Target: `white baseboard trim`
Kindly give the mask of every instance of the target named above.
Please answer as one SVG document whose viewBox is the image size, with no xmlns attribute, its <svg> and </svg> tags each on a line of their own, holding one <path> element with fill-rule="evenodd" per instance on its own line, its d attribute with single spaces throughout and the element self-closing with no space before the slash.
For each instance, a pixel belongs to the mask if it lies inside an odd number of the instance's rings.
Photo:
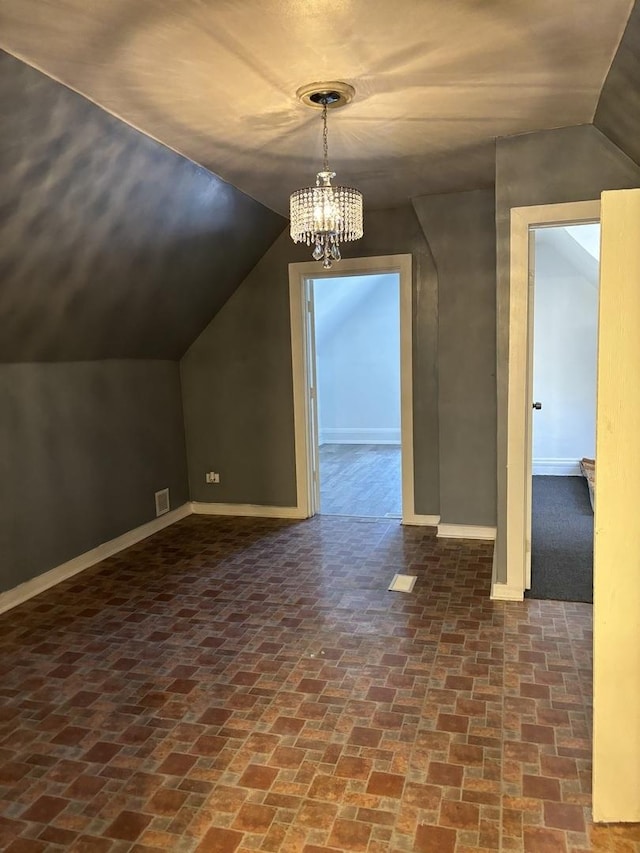
<svg viewBox="0 0 640 853">
<path fill-rule="evenodd" d="M 408 514 L 403 516 L 402 521 L 402 525 L 417 526 L 422 526 L 437 527 L 441 517 L 437 515 Z"/>
<path fill-rule="evenodd" d="M 191 502 L 191 509 L 194 514 L 221 516 L 254 517 L 290 519 L 302 519 L 308 517 L 297 507 L 265 506 L 261 505 Z"/>
<path fill-rule="evenodd" d="M 510 587 L 507 583 L 495 582 L 492 585 L 491 594 L 490 596 L 491 600 L 508 601 L 524 601 L 524 591 L 522 588 Z"/>
<path fill-rule="evenodd" d="M 496 537 L 496 527 L 490 527 L 444 523 L 439 523 L 437 537 L 442 538 L 471 539 L 478 540 L 486 540 L 493 541 Z"/>
<path fill-rule="evenodd" d="M 579 460 L 571 458 L 539 458 L 532 461 L 532 475 L 571 476 L 581 476 Z"/>
<path fill-rule="evenodd" d="M 7 611 L 69 578 L 154 534 L 191 514 L 191 506 L 189 501 L 180 507 L 98 546 L 12 589 L 0 594 L 0 613 Z"/>
<path fill-rule="evenodd" d="M 319 433 L 319 444 L 380 444 L 401 445 L 401 433 L 400 428 L 320 428 Z"/>
</svg>

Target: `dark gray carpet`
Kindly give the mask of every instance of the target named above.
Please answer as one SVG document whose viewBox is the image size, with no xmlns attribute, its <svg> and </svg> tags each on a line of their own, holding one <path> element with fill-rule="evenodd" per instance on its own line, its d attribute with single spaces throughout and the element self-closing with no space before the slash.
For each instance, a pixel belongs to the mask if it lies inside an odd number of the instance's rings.
<svg viewBox="0 0 640 853">
<path fill-rule="evenodd" d="M 533 476 L 532 522 L 532 589 L 526 592 L 527 598 L 587 602 L 593 602 L 593 513 L 591 508 L 586 480 L 581 477 Z"/>
</svg>

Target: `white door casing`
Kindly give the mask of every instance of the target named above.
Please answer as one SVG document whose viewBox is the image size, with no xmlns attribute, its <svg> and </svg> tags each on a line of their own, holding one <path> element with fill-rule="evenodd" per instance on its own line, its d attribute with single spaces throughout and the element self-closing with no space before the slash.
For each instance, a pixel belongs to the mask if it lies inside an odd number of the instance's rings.
<svg viewBox="0 0 640 853">
<path fill-rule="evenodd" d="M 533 430 L 533 369 L 535 285 L 535 232 L 529 228 L 528 294 L 527 298 L 528 312 L 527 335 L 528 340 L 527 355 L 527 369 L 528 397 L 531 402 L 527 407 L 525 443 L 527 456 L 526 460 L 527 468 L 525 478 L 526 488 L 525 503 L 525 589 L 531 589 L 532 516 L 532 462 Z"/>
<path fill-rule="evenodd" d="M 505 529 L 497 534 L 506 537 L 507 578 L 504 583 L 494 584 L 493 598 L 522 599 L 526 588 L 530 585 L 531 499 L 532 448 L 531 444 L 532 400 L 532 323 L 531 296 L 533 283 L 531 230 L 536 227 L 549 227 L 599 221 L 600 215 L 600 201 L 594 200 L 581 202 L 514 208 L 511 212 L 508 397 L 507 410 L 507 509 Z"/>
<path fill-rule="evenodd" d="M 319 429 L 316 350 L 315 335 L 315 317 L 314 284 L 312 278 L 305 278 L 304 283 L 305 290 L 304 297 L 306 303 L 305 318 L 305 326 L 307 346 L 305 348 L 306 367 L 308 380 L 309 456 L 309 476 L 311 481 L 309 491 L 310 502 L 309 509 L 309 515 L 313 515 L 320 510 L 319 448 Z"/>
<path fill-rule="evenodd" d="M 315 387 L 315 367 L 313 333 L 313 318 L 310 314 L 309 297 L 310 280 L 326 277 L 335 278 L 371 274 L 398 273 L 400 301 L 400 338 L 402 485 L 402 522 L 410 524 L 425 524 L 423 517 L 415 515 L 414 486 L 413 391 L 412 255 L 406 254 L 362 258 L 344 259 L 329 271 L 324 271 L 318 262 L 289 263 L 289 284 L 294 411 L 297 505 L 301 516 L 309 517 L 319 510 L 318 484 L 313 479 L 314 464 L 317 471 L 317 408 L 309 390 Z"/>
</svg>

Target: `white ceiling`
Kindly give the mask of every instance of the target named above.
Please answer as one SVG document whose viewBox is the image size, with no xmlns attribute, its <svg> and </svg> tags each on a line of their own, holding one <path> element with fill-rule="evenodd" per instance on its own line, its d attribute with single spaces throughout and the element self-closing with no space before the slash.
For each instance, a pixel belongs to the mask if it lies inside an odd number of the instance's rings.
<svg viewBox="0 0 640 853">
<path fill-rule="evenodd" d="M 340 182 L 360 187 L 370 207 L 397 206 L 413 196 L 491 185 L 494 177 L 493 140 L 498 136 L 591 122 L 605 78 L 631 9 L 631 0 L 293 0 L 0 0 L 0 46 L 93 100 L 112 113 L 206 167 L 273 209 L 286 214 L 290 191 L 313 182 L 321 157 L 320 116 L 295 101 L 297 87 L 316 80 L 344 80 L 357 88 L 354 103 L 329 115 L 330 160 Z"/>
<path fill-rule="evenodd" d="M 572 271 L 581 276 L 592 288 L 597 290 L 599 285 L 600 223 L 582 223 L 574 226 L 564 226 L 542 227 L 535 229 L 535 236 L 536 248 L 544 246 L 556 252 Z M 554 255 L 547 255 L 541 260 L 548 262 L 543 264 L 543 268 L 554 269 L 558 275 L 563 275 L 563 267 L 558 265 Z M 536 254 L 536 264 L 540 260 Z"/>
<path fill-rule="evenodd" d="M 600 223 L 591 223 L 564 227 L 567 233 L 571 237 L 586 251 L 596 260 L 599 261 L 600 255 Z"/>
</svg>

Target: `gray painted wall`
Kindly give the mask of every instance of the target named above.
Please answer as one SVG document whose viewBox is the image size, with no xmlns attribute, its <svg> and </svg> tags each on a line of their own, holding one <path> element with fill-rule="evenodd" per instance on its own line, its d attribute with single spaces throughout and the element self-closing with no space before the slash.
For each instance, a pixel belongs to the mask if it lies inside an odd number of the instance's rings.
<svg viewBox="0 0 640 853">
<path fill-rule="evenodd" d="M 294 245 L 285 231 L 187 352 L 181 364 L 191 499 L 206 502 L 251 503 L 261 505 L 292 506 L 296 503 L 293 411 L 288 282 L 288 263 L 311 260 L 309 248 Z M 344 247 L 345 258 L 412 252 L 414 273 L 413 306 L 415 500 L 417 513 L 437 514 L 439 497 L 437 391 L 437 282 L 430 252 L 411 206 L 366 214 L 364 239 Z M 203 476 L 208 469 L 221 472 L 220 486 L 206 486 Z"/>
<path fill-rule="evenodd" d="M 296 503 L 294 459 L 292 453 L 294 439 L 293 422 L 287 268 L 292 248 L 288 232 L 283 233 L 211 322 L 182 359 L 181 370 L 191 500 L 290 506 Z M 221 473 L 220 485 L 206 485 L 204 474 L 211 469 Z"/>
<path fill-rule="evenodd" d="M 184 437 L 178 363 L 165 361 L 104 361 L 94 362 L 0 365 L 0 592 L 20 584 L 96 546 L 155 518 L 154 492 L 169 486 L 172 509 L 189 500 L 184 449 Z"/>
<path fill-rule="evenodd" d="M 9 589 L 155 517 L 154 492 L 168 485 L 174 508 L 189 499 L 178 359 L 280 233 L 286 221 L 222 180 L 113 117 L 80 96 L 0 50 L 0 112 L 4 118 L 0 152 L 0 591 Z"/>
<path fill-rule="evenodd" d="M 497 262 L 497 390 L 498 530 L 502 529 L 506 518 L 506 446 L 508 370 L 509 318 L 510 208 L 515 207 L 597 199 L 603 190 L 628 188 L 640 186 L 640 168 L 596 128 L 589 125 L 530 134 L 499 140 L 497 144 L 496 188 Z M 499 536 L 496 546 L 497 581 L 506 581 L 506 555 L 504 538 Z"/>
<path fill-rule="evenodd" d="M 496 520 L 496 420 L 495 343 L 496 257 L 495 202 L 493 189 L 472 192 L 427 196 L 414 200 L 414 206 L 433 254 L 438 276 L 439 329 L 438 333 L 440 485 L 440 515 L 443 523 L 495 526 Z"/>
<path fill-rule="evenodd" d="M 613 142 L 637 163 L 640 163 L 640 2 L 636 2 L 632 10 L 624 33 L 601 92 L 593 123 Z"/>
<path fill-rule="evenodd" d="M 4 120 L 0 140 L 0 329 L 0 362 L 69 361 L 108 358 L 179 358 L 281 231 L 286 221 L 212 174 L 147 137 L 60 84 L 0 50 L 0 113 Z"/>
</svg>

